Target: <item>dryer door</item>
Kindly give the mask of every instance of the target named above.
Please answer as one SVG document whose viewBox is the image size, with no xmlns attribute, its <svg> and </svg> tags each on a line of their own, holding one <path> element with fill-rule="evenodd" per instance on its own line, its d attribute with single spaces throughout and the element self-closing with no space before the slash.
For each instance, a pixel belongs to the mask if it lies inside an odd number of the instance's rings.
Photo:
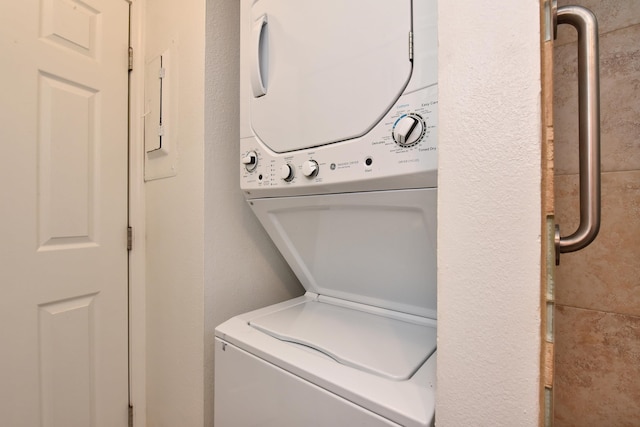
<svg viewBox="0 0 640 427">
<path fill-rule="evenodd" d="M 326 0 L 310 2 L 295 0 L 258 0 L 253 4 L 250 15 L 251 23 L 243 26 L 243 67 L 249 67 L 249 73 L 244 73 L 252 90 L 243 92 L 251 98 L 251 126 L 257 137 L 273 151 L 280 153 L 318 146 L 362 136 L 376 124 L 398 99 L 409 81 L 412 70 L 409 42 L 412 25 L 410 0 Z"/>
</svg>

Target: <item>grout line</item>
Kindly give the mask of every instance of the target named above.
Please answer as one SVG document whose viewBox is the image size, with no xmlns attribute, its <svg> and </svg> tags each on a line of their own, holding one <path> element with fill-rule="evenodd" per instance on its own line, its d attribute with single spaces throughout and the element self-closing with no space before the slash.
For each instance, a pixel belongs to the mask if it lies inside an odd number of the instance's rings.
<svg viewBox="0 0 640 427">
<path fill-rule="evenodd" d="M 601 175 L 608 174 L 625 173 L 629 173 L 640 172 L 640 169 L 622 169 L 624 170 L 601 171 Z M 562 176 L 566 176 L 579 175 L 579 173 L 578 172 L 566 173 L 560 173 L 554 172 L 554 176 L 557 177 Z"/>
<path fill-rule="evenodd" d="M 639 26 L 640 22 L 636 23 L 634 23 L 627 25 L 627 26 L 614 29 L 608 31 L 603 33 L 599 33 L 599 38 L 601 39 L 606 36 L 615 32 L 625 30 L 635 26 Z M 554 41 L 554 48 L 568 45 L 577 43 L 577 39 L 575 40 L 568 41 L 561 43 L 559 43 Z M 597 14 L 596 17 L 597 19 Z"/>
<path fill-rule="evenodd" d="M 567 304 L 564 304 L 556 302 L 556 308 L 561 306 L 580 310 L 589 311 L 600 313 L 617 315 L 622 316 L 628 317 L 635 318 L 640 320 L 640 314 L 636 315 L 637 314 L 633 314 L 621 313 L 612 311 L 600 310 L 589 308 L 580 307 Z"/>
</svg>

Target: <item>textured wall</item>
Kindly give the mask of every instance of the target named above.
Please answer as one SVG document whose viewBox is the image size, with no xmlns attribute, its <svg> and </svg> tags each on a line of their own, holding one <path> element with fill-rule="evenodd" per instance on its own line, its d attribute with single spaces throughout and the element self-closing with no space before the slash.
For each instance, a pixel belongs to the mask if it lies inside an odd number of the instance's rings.
<svg viewBox="0 0 640 427">
<path fill-rule="evenodd" d="M 178 39 L 177 56 L 172 56 L 178 75 L 178 167 L 176 176 L 146 183 L 147 241 L 147 409 L 149 426 L 213 426 L 213 387 L 214 375 L 213 342 L 215 326 L 234 315 L 299 295 L 303 292 L 297 280 L 272 244 L 246 204 L 239 188 L 238 116 L 239 112 L 238 88 L 239 4 L 234 0 L 193 0 L 178 2 L 163 0 L 147 0 L 146 5 L 146 50 L 148 58 L 157 55 L 174 39 Z"/>
<path fill-rule="evenodd" d="M 496 2 L 492 0 L 468 1 L 456 0 L 439 2 L 439 175 L 438 252 L 438 386 L 436 420 L 439 427 L 479 426 L 537 426 L 539 415 L 541 204 L 540 15 L 538 1 Z"/>
<path fill-rule="evenodd" d="M 556 270 L 556 328 L 555 427 L 593 425 L 636 426 L 640 417 L 640 270 L 640 101 L 640 3 L 636 0 L 558 0 L 559 5 L 578 4 L 590 8 L 598 17 L 600 38 L 602 189 L 602 224 L 599 235 L 591 246 L 582 251 L 562 256 L 561 264 Z M 555 45 L 554 72 L 554 117 L 556 157 L 556 215 L 565 236 L 577 228 L 578 216 L 577 93 L 575 30 L 568 26 L 561 26 Z"/>
<path fill-rule="evenodd" d="M 177 95 L 179 103 L 171 124 L 178 125 L 177 147 L 178 159 L 177 176 L 146 182 L 146 217 L 147 281 L 146 285 L 147 333 L 147 425 L 155 427 L 173 426 L 198 427 L 203 425 L 203 307 L 204 181 L 203 155 L 204 147 L 204 0 L 192 0 L 177 2 L 169 0 L 150 0 L 146 2 L 145 37 L 146 58 L 153 58 L 169 46 L 172 39 L 178 39 L 178 50 L 172 54 L 172 71 L 178 71 Z"/>
<path fill-rule="evenodd" d="M 239 26 L 239 0 L 206 0 L 206 14 L 205 131 L 204 164 L 205 240 L 204 254 L 205 282 L 205 318 L 204 322 L 205 362 L 205 426 L 213 426 L 214 349 L 213 344 L 215 327 L 232 316 L 254 309 L 301 295 L 303 289 L 257 220 L 247 204 L 240 189 L 239 170 Z"/>
</svg>

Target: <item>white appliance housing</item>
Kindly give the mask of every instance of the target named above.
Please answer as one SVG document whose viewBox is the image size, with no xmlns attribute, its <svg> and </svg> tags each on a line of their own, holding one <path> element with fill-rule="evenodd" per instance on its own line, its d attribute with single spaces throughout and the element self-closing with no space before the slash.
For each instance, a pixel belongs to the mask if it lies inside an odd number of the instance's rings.
<svg viewBox="0 0 640 427">
<path fill-rule="evenodd" d="M 241 186 L 249 204 L 307 291 L 302 297 L 234 317 L 216 328 L 215 426 L 432 426 L 435 403 L 436 315 L 437 57 L 436 0 L 326 0 L 318 3 L 295 0 L 241 0 Z"/>
</svg>

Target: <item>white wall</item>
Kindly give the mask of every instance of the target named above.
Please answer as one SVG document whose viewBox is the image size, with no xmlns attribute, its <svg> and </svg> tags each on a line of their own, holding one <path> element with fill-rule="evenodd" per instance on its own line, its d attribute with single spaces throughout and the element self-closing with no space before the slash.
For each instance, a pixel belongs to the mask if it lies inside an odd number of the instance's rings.
<svg viewBox="0 0 640 427">
<path fill-rule="evenodd" d="M 450 0 L 439 2 L 439 145 L 438 314 L 439 318 L 437 419 L 438 427 L 481 426 L 537 426 L 539 413 L 541 194 L 540 34 L 539 2 L 535 0 L 498 2 L 494 0 Z"/>
<path fill-rule="evenodd" d="M 178 125 L 177 143 L 178 159 L 177 176 L 146 182 L 146 215 L 147 283 L 146 287 L 147 333 L 147 425 L 155 427 L 167 426 L 198 427 L 203 426 L 204 390 L 204 322 L 204 252 L 204 75 L 205 5 L 203 0 L 176 1 L 170 0 L 146 0 L 145 49 L 147 58 L 151 58 L 163 52 L 175 37 L 178 41 L 177 57 L 172 53 L 172 71 L 178 71 L 177 112 L 171 122 Z"/>
<path fill-rule="evenodd" d="M 300 295 L 303 289 L 247 205 L 239 186 L 239 77 L 239 0 L 207 0 L 205 111 L 205 363 L 205 426 L 213 426 L 213 377 L 214 373 L 213 344 L 215 326 L 235 315 Z"/>
<path fill-rule="evenodd" d="M 147 426 L 213 426 L 213 339 L 215 326 L 233 315 L 300 295 L 302 290 L 297 280 L 272 244 L 244 201 L 239 185 L 238 118 L 239 110 L 238 89 L 239 3 L 234 0 L 187 0 L 179 2 L 168 0 L 146 0 L 145 5 L 145 49 L 147 58 L 153 58 L 177 40 L 177 57 L 172 53 L 172 65 L 178 74 L 177 135 L 177 176 L 146 182 L 147 316 Z"/>
</svg>

